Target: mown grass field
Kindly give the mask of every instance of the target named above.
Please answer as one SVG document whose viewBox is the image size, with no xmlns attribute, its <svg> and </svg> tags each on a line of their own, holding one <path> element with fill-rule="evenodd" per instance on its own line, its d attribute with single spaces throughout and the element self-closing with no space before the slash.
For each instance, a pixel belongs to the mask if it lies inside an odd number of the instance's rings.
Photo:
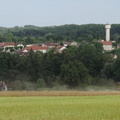
<svg viewBox="0 0 120 120">
<path fill-rule="evenodd" d="M 36 92 L 0 92 L 0 120 L 120 120 L 120 98 L 119 91 L 112 93 L 114 92 L 77 92 L 72 92 Z M 34 94 L 36 93 L 36 95 L 32 95 Z M 18 96 L 16 96 L 17 94 L 18 93 Z"/>
</svg>

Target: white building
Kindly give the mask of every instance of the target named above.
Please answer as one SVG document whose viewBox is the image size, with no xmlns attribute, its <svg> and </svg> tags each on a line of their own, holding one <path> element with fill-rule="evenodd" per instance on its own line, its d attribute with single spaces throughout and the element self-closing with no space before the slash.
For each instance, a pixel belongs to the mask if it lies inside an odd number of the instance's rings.
<svg viewBox="0 0 120 120">
<path fill-rule="evenodd" d="M 113 50 L 112 45 L 112 41 L 100 41 L 103 45 L 104 50 L 109 51 Z"/>
</svg>

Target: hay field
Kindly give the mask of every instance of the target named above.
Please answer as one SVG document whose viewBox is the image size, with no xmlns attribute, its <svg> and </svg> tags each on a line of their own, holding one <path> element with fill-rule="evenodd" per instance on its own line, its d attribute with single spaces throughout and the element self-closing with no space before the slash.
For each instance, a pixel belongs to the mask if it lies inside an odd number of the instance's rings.
<svg viewBox="0 0 120 120">
<path fill-rule="evenodd" d="M 52 96 L 46 97 L 48 96 L 40 97 L 0 97 L 0 120 L 119 120 L 120 118 L 120 97 L 119 95 L 116 95 L 112 96 L 65 96 L 52 97 Z"/>
<path fill-rule="evenodd" d="M 69 91 L 60 91 L 62 92 L 56 91 L 58 92 L 52 91 L 31 92 L 25 91 L 21 92 L 15 91 L 17 92 L 0 92 L 0 120 L 119 120 L 120 118 L 120 93 L 119 91 L 107 92 L 89 92 Z"/>
<path fill-rule="evenodd" d="M 120 91 L 8 91 L 6 92 L 0 92 L 0 97 L 22 97 L 37 96 L 97 96 L 112 95 L 120 95 Z"/>
</svg>

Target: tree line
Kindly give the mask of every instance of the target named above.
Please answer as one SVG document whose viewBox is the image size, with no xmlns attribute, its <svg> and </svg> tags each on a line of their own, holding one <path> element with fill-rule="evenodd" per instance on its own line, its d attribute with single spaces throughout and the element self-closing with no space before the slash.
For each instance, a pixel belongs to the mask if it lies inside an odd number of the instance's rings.
<svg viewBox="0 0 120 120">
<path fill-rule="evenodd" d="M 52 49 L 48 52 L 44 54 L 40 52 L 36 52 L 36 53 L 31 50 L 28 56 L 21 56 L 18 54 L 4 53 L 0 53 L 0 78 L 8 83 L 10 83 L 16 80 L 23 81 L 27 81 L 38 84 L 42 87 L 52 87 L 57 83 L 63 85 L 68 85 L 70 89 L 71 88 L 74 88 L 79 86 L 94 85 L 103 85 L 109 83 L 110 79 L 116 82 L 120 81 L 120 68 L 119 66 L 120 62 L 119 51 L 118 53 L 118 57 L 119 58 L 115 59 L 111 56 L 111 53 L 107 53 L 107 52 L 103 53 L 103 49 L 102 44 L 97 42 L 92 42 L 94 43 L 84 43 L 79 46 L 80 47 L 73 46 L 69 46 L 62 52 L 64 53 L 55 53 L 55 49 Z"/>
</svg>

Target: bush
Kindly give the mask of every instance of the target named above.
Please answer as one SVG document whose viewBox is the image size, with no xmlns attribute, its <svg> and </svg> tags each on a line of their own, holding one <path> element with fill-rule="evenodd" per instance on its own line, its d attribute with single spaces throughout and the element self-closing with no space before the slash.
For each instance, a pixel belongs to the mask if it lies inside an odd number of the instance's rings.
<svg viewBox="0 0 120 120">
<path fill-rule="evenodd" d="M 37 81 L 37 86 L 40 87 L 45 87 L 45 82 L 43 78 L 39 78 Z"/>
<path fill-rule="evenodd" d="M 11 82 L 8 89 L 9 91 L 9 89 L 14 90 L 35 90 L 35 87 L 33 83 L 27 81 L 23 81 L 17 80 L 12 82 Z"/>
</svg>

